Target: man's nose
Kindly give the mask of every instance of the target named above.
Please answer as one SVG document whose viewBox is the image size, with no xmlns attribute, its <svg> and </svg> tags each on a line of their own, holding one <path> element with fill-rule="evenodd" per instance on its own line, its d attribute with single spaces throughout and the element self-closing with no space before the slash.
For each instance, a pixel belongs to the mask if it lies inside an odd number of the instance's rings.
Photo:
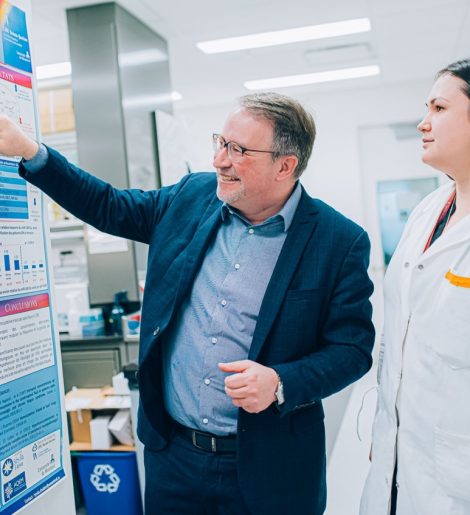
<svg viewBox="0 0 470 515">
<path fill-rule="evenodd" d="M 213 166 L 216 168 L 226 168 L 231 166 L 231 161 L 226 147 L 224 147 L 217 151 L 214 155 L 213 162 Z"/>
</svg>

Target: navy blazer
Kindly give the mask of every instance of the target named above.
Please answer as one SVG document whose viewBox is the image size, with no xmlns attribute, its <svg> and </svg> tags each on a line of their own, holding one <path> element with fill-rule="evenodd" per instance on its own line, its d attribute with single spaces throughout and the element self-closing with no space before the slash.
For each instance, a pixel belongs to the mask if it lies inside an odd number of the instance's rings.
<svg viewBox="0 0 470 515">
<path fill-rule="evenodd" d="M 245 502 L 255 514 L 277 514 L 320 515 L 325 510 L 326 500 L 324 415 L 321 400 L 339 391 L 366 373 L 370 367 L 374 335 L 369 298 L 373 290 L 367 271 L 370 248 L 368 237 L 361 228 L 321 201 L 310 198 L 303 188 L 300 201 L 262 302 L 248 358 L 274 368 L 280 376 L 284 385 L 285 402 L 279 410 L 274 405 L 257 415 L 238 409 L 238 465 L 240 486 Z M 165 447 L 172 425 L 163 405 L 161 374 L 161 352 L 168 329 L 191 286 L 221 222 L 221 202 L 216 195 L 216 176 L 212 172 L 188 175 L 176 185 L 162 188 L 158 191 L 118 190 L 70 164 L 58 153 L 50 148 L 47 164 L 40 172 L 30 173 L 20 164 L 20 174 L 44 191 L 73 214 L 102 231 L 149 244 L 148 268 L 142 312 L 139 364 L 140 406 L 138 428 L 139 437 L 146 446 L 157 451 Z"/>
</svg>

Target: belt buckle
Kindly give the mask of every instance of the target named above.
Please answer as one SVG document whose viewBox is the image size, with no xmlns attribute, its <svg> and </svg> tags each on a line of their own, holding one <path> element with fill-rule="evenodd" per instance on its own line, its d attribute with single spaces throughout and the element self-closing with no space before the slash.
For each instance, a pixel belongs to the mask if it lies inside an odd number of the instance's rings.
<svg viewBox="0 0 470 515">
<path fill-rule="evenodd" d="M 210 435 L 206 435 L 201 432 L 194 430 L 193 429 L 192 436 L 192 442 L 195 447 L 205 451 L 207 452 L 207 451 L 204 447 L 200 446 L 197 442 L 197 434 L 206 437 Z M 210 436 L 211 444 L 211 451 L 215 453 L 217 452 L 216 437 L 214 436 Z"/>
</svg>

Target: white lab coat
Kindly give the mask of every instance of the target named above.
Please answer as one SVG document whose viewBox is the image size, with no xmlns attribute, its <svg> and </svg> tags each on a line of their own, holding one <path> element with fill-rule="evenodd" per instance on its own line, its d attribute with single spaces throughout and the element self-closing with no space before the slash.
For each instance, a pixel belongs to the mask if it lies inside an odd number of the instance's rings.
<svg viewBox="0 0 470 515">
<path fill-rule="evenodd" d="M 378 402 L 373 431 L 372 461 L 361 503 L 360 515 L 389 515 L 391 486 L 396 456 L 398 464 L 398 492 L 397 515 L 470 515 L 470 288 L 455 286 L 444 276 L 450 268 L 455 275 L 470 278 L 470 215 L 463 219 L 447 231 L 423 254 L 424 247 L 441 211 L 452 192 L 454 184 L 447 184 L 426 197 L 412 213 L 385 277 L 385 312 L 384 335 L 380 354 Z"/>
</svg>

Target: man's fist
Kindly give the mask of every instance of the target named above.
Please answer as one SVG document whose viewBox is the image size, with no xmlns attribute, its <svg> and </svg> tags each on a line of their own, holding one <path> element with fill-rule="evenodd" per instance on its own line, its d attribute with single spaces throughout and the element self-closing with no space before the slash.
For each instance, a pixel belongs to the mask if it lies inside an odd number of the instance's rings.
<svg viewBox="0 0 470 515">
<path fill-rule="evenodd" d="M 30 138 L 22 131 L 20 127 L 13 122 L 6 116 L 0 114 L 0 154 L 6 156 L 19 156 L 27 160 L 32 158 L 37 152 L 39 148 L 38 143 Z"/>
<path fill-rule="evenodd" d="M 275 392 L 278 386 L 279 380 L 278 376 L 274 369 L 262 365 L 250 360 L 242 360 L 229 363 L 219 363 L 219 369 L 224 372 L 233 373 L 225 378 L 225 390 L 228 396 L 231 397 L 234 405 L 241 408 L 250 413 L 257 413 L 262 411 L 269 407 L 276 399 Z"/>
</svg>

